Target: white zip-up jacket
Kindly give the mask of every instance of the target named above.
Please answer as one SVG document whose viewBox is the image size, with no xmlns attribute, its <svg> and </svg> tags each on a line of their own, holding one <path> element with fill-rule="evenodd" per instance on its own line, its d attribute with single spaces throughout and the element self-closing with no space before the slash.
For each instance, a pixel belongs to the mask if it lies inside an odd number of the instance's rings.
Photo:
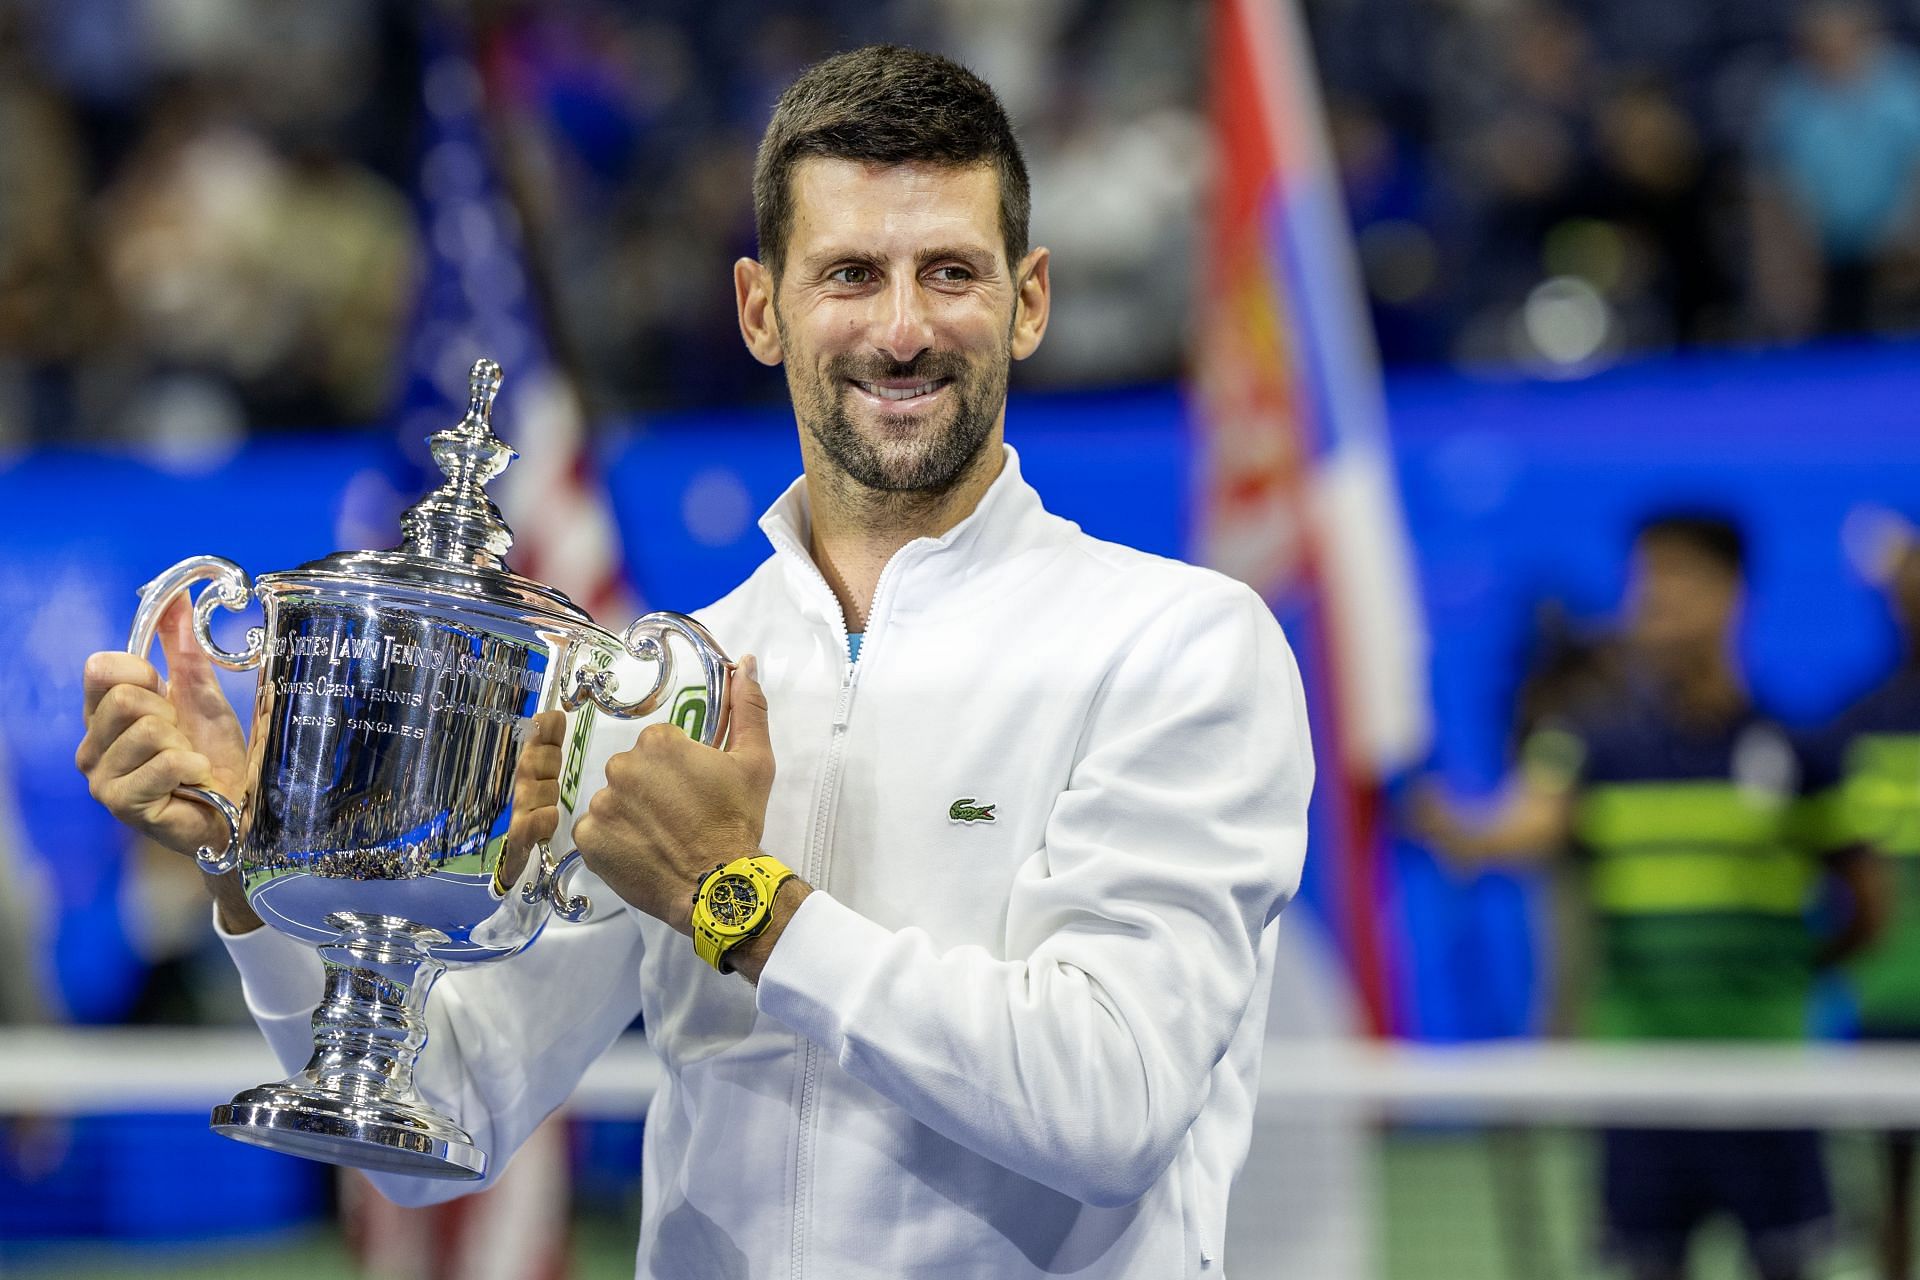
<svg viewBox="0 0 1920 1280">
<path fill-rule="evenodd" d="M 554 925 L 521 957 L 445 975 L 433 992 L 418 1084 L 489 1152 L 494 1173 L 638 1011 L 667 1070 L 647 1119 L 637 1274 L 662 1280 L 844 1280 L 1219 1277 L 1229 1190 L 1249 1145 L 1276 917 L 1298 883 L 1312 766 L 1300 677 L 1279 626 L 1253 591 L 1215 573 L 1096 540 L 1045 510 L 1008 449 L 1005 468 L 975 512 L 945 535 L 907 544 L 881 574 L 858 662 L 849 662 L 843 611 L 810 558 L 804 483 L 796 483 L 761 522 L 775 552 L 741 587 L 699 615 L 730 652 L 757 654 L 777 764 L 763 844 L 815 887 L 777 941 L 757 988 L 699 962 L 689 939 L 629 908 L 583 925 Z M 289 1071 L 305 1065 L 321 970 L 312 950 L 265 928 L 230 941 L 255 1016 Z M 387 1176 L 375 1180 L 396 1200 L 420 1204 L 484 1186 Z M 600 734 L 600 756 L 632 739 L 631 727 Z"/>
</svg>

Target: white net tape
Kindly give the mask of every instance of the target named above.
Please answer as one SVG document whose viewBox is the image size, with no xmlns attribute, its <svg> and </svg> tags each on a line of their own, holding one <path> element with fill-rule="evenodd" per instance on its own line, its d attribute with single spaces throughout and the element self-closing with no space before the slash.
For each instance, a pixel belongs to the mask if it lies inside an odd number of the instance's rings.
<svg viewBox="0 0 1920 1280">
<path fill-rule="evenodd" d="M 1235 1193 L 1224 1254 L 1233 1280 L 1579 1280 L 1609 1274 L 1596 1262 L 1593 1127 L 1810 1128 L 1829 1132 L 1844 1249 L 1820 1277 L 1860 1274 L 1879 1211 L 1873 1132 L 1920 1129 L 1920 1047 L 1820 1045 L 1799 1047 L 1724 1045 L 1638 1046 L 1521 1042 L 1444 1047 L 1278 1038 L 1268 1044 L 1252 1149 Z M 282 1075 L 254 1030 L 51 1029 L 11 1027 L 0 1033 L 0 1116 L 143 1112 L 201 1112 L 243 1089 Z M 590 1070 L 567 1109 L 577 1119 L 621 1120 L 642 1117 L 660 1081 L 660 1064 L 640 1036 L 627 1036 Z M 1714 1280 L 1740 1276 L 1737 1241 L 1721 1239 L 1725 1264 L 1697 1272 Z"/>
<path fill-rule="evenodd" d="M 1633 1123 L 1694 1127 L 1785 1127 L 1920 1128 L 1920 1047 L 1877 1045 L 1609 1045 L 1527 1041 L 1440 1047 L 1385 1043 L 1270 1044 L 1266 1052 L 1260 1107 L 1262 1118 L 1326 1108 L 1369 1121 L 1586 1124 Z M 0 1113 L 57 1113 L 196 1109 L 282 1075 L 259 1036 L 250 1029 L 207 1030 L 10 1028 L 0 1035 Z M 659 1062 L 640 1036 L 625 1036 L 588 1072 L 569 1108 L 587 1118 L 633 1118 L 643 1115 L 661 1076 Z"/>
</svg>

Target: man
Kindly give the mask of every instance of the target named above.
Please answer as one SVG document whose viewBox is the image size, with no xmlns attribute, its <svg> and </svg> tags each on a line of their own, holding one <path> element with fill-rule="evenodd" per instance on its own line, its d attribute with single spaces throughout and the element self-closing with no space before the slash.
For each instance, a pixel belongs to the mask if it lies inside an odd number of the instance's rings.
<svg viewBox="0 0 1920 1280">
<path fill-rule="evenodd" d="M 514 962 L 451 974 L 436 989 L 419 1083 L 493 1155 L 495 1169 L 638 1011 L 667 1071 L 648 1120 L 638 1272 L 651 1277 L 1202 1277 L 1220 1275 L 1226 1196 L 1248 1144 L 1276 916 L 1299 878 L 1311 762 L 1298 674 L 1277 624 L 1252 592 L 1217 575 L 1096 541 L 1043 510 L 1002 440 L 1008 369 L 1041 342 L 1050 298 L 1048 251 L 1027 246 L 1027 175 L 1008 122 L 987 86 L 943 58 L 881 46 L 834 57 L 807 71 L 781 99 L 760 148 L 754 191 L 761 257 L 734 268 L 740 328 L 754 357 L 787 368 L 806 473 L 762 521 L 775 554 L 702 619 L 742 657 L 728 748 L 714 751 L 659 725 L 613 757 L 573 836 L 626 910 L 548 935 Z M 146 665 L 115 654 L 89 660 L 90 728 L 79 758 L 108 807 L 182 850 L 210 837 L 200 813 L 167 798 L 173 784 L 239 776 L 241 737 L 174 631 L 170 698 Z M 286 1061 L 303 1058 L 320 976 L 313 952 L 254 924 L 232 883 L 215 882 L 218 914 L 263 1029 Z M 390 1196 L 423 1202 L 464 1188 L 386 1177 Z M 520 833 L 553 820 L 542 790 Z M 753 936 L 726 934 L 729 907 Z"/>
<path fill-rule="evenodd" d="M 1812 0 L 1797 13 L 1799 56 L 1767 88 L 1761 105 L 1753 186 L 1759 201 L 1753 262 L 1760 286 L 1786 311 L 1818 308 L 1817 319 L 1827 332 L 1858 333 L 1896 323 L 1911 312 L 1914 300 L 1906 266 L 1917 248 L 1912 190 L 1920 174 L 1920 70 L 1911 51 L 1886 34 L 1880 5 L 1871 0 Z M 1792 280 L 1791 265 L 1811 251 L 1818 268 L 1805 282 Z"/>
<path fill-rule="evenodd" d="M 1884 588 L 1906 646 L 1904 661 L 1885 681 L 1846 711 L 1816 743 L 1810 761 L 1820 846 L 1835 855 L 1866 859 L 1881 889 L 1864 901 L 1868 909 L 1885 918 L 1885 926 L 1849 968 L 1860 1035 L 1863 1040 L 1909 1043 L 1920 1039 L 1920 538 L 1911 527 L 1902 530 L 1884 564 Z M 1903 1280 L 1911 1274 L 1913 1257 L 1912 1201 L 1916 1135 L 1910 1129 L 1886 1135 L 1887 1181 L 1879 1243 L 1881 1274 L 1889 1280 Z"/>
<path fill-rule="evenodd" d="M 1586 1033 L 1605 1039 L 1795 1040 L 1807 1035 L 1814 973 L 1863 942 L 1861 913 L 1824 941 L 1811 924 L 1823 868 L 1842 877 L 1860 901 L 1871 891 L 1855 859 L 1822 865 L 1796 841 L 1800 763 L 1786 733 L 1754 708 L 1733 656 L 1744 585 L 1744 543 L 1737 527 L 1717 517 L 1675 513 L 1647 522 L 1635 540 L 1624 673 L 1610 697 L 1589 697 L 1571 718 L 1533 733 L 1523 751 L 1522 775 L 1497 812 L 1478 822 L 1430 796 L 1417 817 L 1425 835 L 1444 852 L 1470 862 L 1539 859 L 1571 846 L 1584 855 L 1598 964 L 1580 1016 Z M 1831 1211 L 1818 1134 L 1804 1131 L 1614 1130 L 1603 1134 L 1601 1186 L 1608 1248 L 1637 1280 L 1675 1280 L 1684 1275 L 1691 1234 L 1708 1216 L 1725 1211 L 1738 1219 L 1762 1280 L 1797 1280 L 1812 1275 Z"/>
</svg>

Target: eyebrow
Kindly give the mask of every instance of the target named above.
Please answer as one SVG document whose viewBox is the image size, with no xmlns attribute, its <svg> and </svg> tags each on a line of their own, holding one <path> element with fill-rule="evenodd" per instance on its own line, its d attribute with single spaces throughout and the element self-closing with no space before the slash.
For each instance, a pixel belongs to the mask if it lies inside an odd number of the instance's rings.
<svg viewBox="0 0 1920 1280">
<path fill-rule="evenodd" d="M 994 254 L 990 248 L 957 246 L 945 246 L 924 250 L 916 255 L 916 266 L 922 268 L 938 261 L 953 259 L 990 269 L 994 264 Z"/>
</svg>

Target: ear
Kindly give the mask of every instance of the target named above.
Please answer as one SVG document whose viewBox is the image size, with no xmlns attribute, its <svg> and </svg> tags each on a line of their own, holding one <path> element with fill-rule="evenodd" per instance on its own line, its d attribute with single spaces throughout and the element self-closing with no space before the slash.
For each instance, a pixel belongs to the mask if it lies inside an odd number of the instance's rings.
<svg viewBox="0 0 1920 1280">
<path fill-rule="evenodd" d="M 1017 285 L 1016 306 L 1012 335 L 1011 353 L 1014 359 L 1023 360 L 1037 351 L 1046 330 L 1050 309 L 1050 251 L 1042 246 L 1030 251 L 1020 263 L 1016 278 Z"/>
<path fill-rule="evenodd" d="M 774 313 L 774 280 L 767 268 L 757 260 L 743 257 L 734 264 L 734 279 L 738 322 L 746 346 L 755 359 L 767 366 L 777 366 L 784 360 L 784 351 Z"/>
</svg>

